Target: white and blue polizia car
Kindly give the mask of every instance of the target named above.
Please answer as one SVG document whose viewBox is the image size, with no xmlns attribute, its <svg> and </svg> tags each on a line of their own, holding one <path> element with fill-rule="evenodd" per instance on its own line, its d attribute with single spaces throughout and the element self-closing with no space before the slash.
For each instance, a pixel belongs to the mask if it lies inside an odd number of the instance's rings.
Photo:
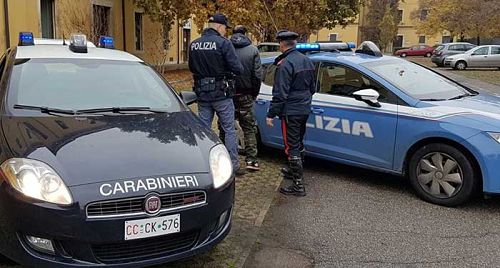
<svg viewBox="0 0 500 268">
<path fill-rule="evenodd" d="M 308 57 L 315 63 L 317 71 L 317 92 L 314 96 L 305 139 L 306 154 L 328 160 L 370 169 L 408 176 L 417 194 L 424 200 L 441 205 L 454 206 L 464 203 L 480 191 L 490 194 L 500 194 L 500 98 L 483 92 L 477 92 L 424 67 L 396 57 L 383 56 L 372 43 L 364 43 L 356 53 L 335 51 L 308 53 Z M 280 124 L 275 123 L 273 128 L 266 126 L 265 119 L 272 97 L 272 85 L 274 77 L 273 57 L 261 60 L 267 71 L 255 104 L 255 115 L 262 143 L 267 146 L 282 148 L 283 142 Z"/>
</svg>

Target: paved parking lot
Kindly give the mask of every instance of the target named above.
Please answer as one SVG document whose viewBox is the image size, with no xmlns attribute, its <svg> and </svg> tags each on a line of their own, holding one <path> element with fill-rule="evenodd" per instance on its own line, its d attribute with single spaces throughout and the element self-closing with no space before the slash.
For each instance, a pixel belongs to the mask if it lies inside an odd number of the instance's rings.
<svg viewBox="0 0 500 268">
<path fill-rule="evenodd" d="M 385 174 L 326 162 L 310 158 L 305 176 L 307 184 L 308 196 L 303 198 L 277 196 L 260 232 L 259 242 L 255 244 L 253 253 L 247 260 L 245 267 L 301 267 L 314 266 L 318 267 L 361 266 L 437 266 L 444 267 L 472 265 L 477 266 L 497 266 L 500 261 L 500 225 L 498 221 L 500 214 L 500 199 L 476 200 L 466 206 L 458 208 L 446 208 L 423 202 L 415 196 L 408 182 L 402 178 Z"/>
</svg>

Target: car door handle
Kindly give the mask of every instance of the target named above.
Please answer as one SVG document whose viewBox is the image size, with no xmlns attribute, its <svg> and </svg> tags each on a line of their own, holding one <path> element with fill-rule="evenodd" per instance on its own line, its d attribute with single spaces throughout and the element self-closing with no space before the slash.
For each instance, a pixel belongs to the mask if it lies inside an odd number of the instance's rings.
<svg viewBox="0 0 500 268">
<path fill-rule="evenodd" d="M 311 108 L 311 112 L 314 114 L 320 114 L 324 113 L 324 109 L 318 108 Z"/>
<path fill-rule="evenodd" d="M 257 98 L 256 103 L 262 105 L 266 104 L 267 101 L 262 99 L 258 99 Z"/>
</svg>

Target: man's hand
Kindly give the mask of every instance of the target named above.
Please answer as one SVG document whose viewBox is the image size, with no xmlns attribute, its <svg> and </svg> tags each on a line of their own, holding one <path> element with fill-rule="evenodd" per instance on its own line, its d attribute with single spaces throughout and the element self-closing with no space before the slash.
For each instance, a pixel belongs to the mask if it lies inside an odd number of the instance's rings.
<svg viewBox="0 0 500 268">
<path fill-rule="evenodd" d="M 273 124 L 273 118 L 266 118 L 266 122 L 267 126 L 271 127 L 275 126 Z"/>
</svg>

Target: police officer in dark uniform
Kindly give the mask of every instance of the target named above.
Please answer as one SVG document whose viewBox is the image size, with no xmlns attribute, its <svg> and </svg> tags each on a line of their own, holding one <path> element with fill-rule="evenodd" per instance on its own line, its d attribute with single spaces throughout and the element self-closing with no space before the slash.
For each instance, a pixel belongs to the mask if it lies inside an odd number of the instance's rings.
<svg viewBox="0 0 500 268">
<path fill-rule="evenodd" d="M 227 28 L 230 27 L 227 19 L 225 15 L 218 13 L 209 19 L 208 28 L 204 29 L 201 37 L 195 40 L 190 44 L 189 59 L 189 69 L 193 73 L 194 83 L 194 90 L 198 98 L 199 117 L 207 126 L 211 127 L 214 115 L 216 112 L 225 133 L 225 138 L 224 143 L 230 155 L 233 165 L 233 169 L 235 172 L 239 169 L 237 139 L 235 128 L 235 110 L 232 98 L 234 94 L 234 75 L 240 75 L 243 71 L 243 67 L 236 55 L 234 47 L 230 41 L 224 37 Z"/>
<path fill-rule="evenodd" d="M 292 185 L 280 188 L 280 192 L 287 195 L 305 196 L 306 192 L 303 183 L 303 167 L 302 154 L 304 150 L 303 141 L 306 129 L 306 125 L 311 109 L 312 96 L 315 92 L 316 82 L 315 71 L 315 67 L 311 60 L 295 49 L 296 41 L 298 37 L 297 33 L 284 30 L 278 32 L 276 38 L 279 42 L 280 46 L 281 55 L 277 57 L 274 63 L 277 66 L 274 80 L 273 91 L 273 96 L 266 120 L 268 126 L 273 126 L 273 118 L 278 117 L 281 119 L 282 132 L 285 148 L 285 152 L 288 157 L 289 168 L 287 170 L 293 181 Z"/>
</svg>

